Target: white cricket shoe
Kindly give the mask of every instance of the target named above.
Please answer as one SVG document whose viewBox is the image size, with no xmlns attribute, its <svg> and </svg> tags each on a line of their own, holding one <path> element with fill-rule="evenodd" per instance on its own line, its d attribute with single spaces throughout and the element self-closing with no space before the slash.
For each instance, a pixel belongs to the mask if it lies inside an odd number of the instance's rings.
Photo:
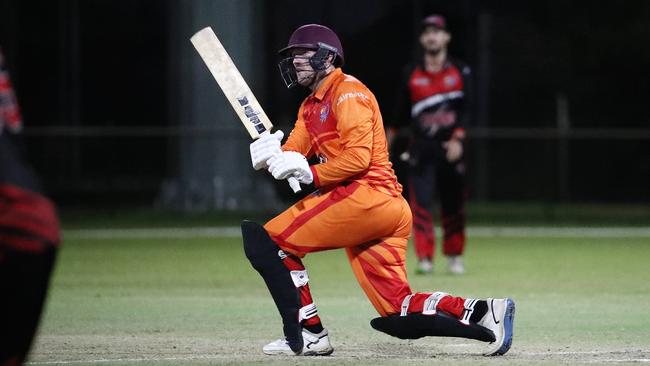
<svg viewBox="0 0 650 366">
<path fill-rule="evenodd" d="M 463 260 L 462 256 L 456 255 L 458 256 L 448 256 L 448 271 L 453 274 L 463 274 L 465 273 L 465 269 Z"/>
<path fill-rule="evenodd" d="M 497 299 L 487 298 L 488 312 L 477 324 L 490 330 L 494 333 L 496 340 L 488 345 L 488 349 L 483 353 L 485 356 L 504 355 L 510 348 L 512 343 L 515 308 L 515 304 L 513 300 L 508 298 L 504 299 Z"/>
<path fill-rule="evenodd" d="M 432 261 L 426 258 L 419 260 L 418 263 L 416 270 L 416 274 L 427 274 L 433 272 L 433 265 Z"/>
<path fill-rule="evenodd" d="M 312 333 L 303 328 L 302 333 L 304 343 L 302 351 L 296 354 L 291 349 L 286 339 L 279 339 L 264 346 L 262 350 L 264 354 L 271 355 L 290 355 L 313 356 L 324 356 L 329 355 L 333 352 L 333 348 L 330 343 L 327 329 L 322 329 L 324 330 L 317 334 Z"/>
</svg>

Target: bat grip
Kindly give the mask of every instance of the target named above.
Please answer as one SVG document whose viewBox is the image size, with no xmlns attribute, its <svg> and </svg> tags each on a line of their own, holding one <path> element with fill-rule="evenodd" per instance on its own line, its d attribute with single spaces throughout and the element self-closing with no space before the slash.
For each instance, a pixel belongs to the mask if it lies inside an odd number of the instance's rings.
<svg viewBox="0 0 650 366">
<path fill-rule="evenodd" d="M 290 178 L 287 178 L 289 184 L 294 193 L 297 193 L 301 191 L 301 187 L 299 182 L 298 179 L 292 176 L 288 177 Z"/>
</svg>

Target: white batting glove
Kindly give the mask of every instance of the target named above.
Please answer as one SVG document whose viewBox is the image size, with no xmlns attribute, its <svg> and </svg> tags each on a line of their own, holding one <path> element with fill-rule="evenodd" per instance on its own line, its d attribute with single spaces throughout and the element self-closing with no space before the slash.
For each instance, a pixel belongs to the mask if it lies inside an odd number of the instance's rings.
<svg viewBox="0 0 650 366">
<path fill-rule="evenodd" d="M 296 177 L 301 184 L 309 184 L 313 182 L 313 175 L 306 159 L 303 155 L 297 152 L 289 151 L 285 151 L 280 155 L 272 157 L 268 162 L 268 170 L 276 180 L 283 180 L 291 176 Z"/>
<path fill-rule="evenodd" d="M 266 133 L 262 135 L 250 145 L 250 152 L 252 165 L 255 170 L 263 169 L 268 167 L 268 160 L 275 156 L 281 155 L 282 151 L 280 147 L 280 144 L 285 134 L 280 130 L 278 130 L 272 134 Z"/>
</svg>

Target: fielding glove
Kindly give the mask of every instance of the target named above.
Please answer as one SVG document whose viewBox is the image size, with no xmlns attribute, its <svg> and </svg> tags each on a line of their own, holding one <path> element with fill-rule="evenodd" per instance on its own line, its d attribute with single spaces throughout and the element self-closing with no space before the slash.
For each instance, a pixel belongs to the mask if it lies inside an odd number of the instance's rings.
<svg viewBox="0 0 650 366">
<path fill-rule="evenodd" d="M 275 156 L 281 155 L 282 151 L 280 147 L 280 144 L 285 134 L 280 130 L 278 130 L 272 134 L 266 133 L 262 134 L 257 140 L 250 144 L 250 150 L 252 165 L 255 170 L 259 170 L 268 167 L 268 160 Z"/>
<path fill-rule="evenodd" d="M 302 154 L 292 151 L 286 151 L 279 155 L 272 157 L 268 162 L 268 171 L 272 174 L 275 179 L 280 180 L 286 179 L 290 176 L 297 178 L 300 183 L 307 184 L 311 184 L 313 181 L 313 175 L 306 159 Z"/>
</svg>

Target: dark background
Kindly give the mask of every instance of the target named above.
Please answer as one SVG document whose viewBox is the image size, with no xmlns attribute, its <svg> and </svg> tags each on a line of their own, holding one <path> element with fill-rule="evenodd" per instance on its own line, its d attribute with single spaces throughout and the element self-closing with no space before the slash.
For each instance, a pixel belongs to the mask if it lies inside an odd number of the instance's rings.
<svg viewBox="0 0 650 366">
<path fill-rule="evenodd" d="M 345 71 L 358 77 L 376 93 L 385 119 L 391 118 L 402 67 L 417 53 L 418 20 L 432 12 L 446 15 L 452 35 L 450 53 L 472 65 L 477 96 L 468 153 L 470 201 L 522 201 L 650 203 L 650 112 L 647 99 L 650 94 L 650 2 L 641 0 L 620 2 L 548 1 L 319 1 L 253 1 L 259 34 L 255 76 L 265 88 L 256 91 L 273 121 L 287 131 L 304 92 L 286 90 L 277 72 L 275 51 L 284 46 L 293 29 L 305 23 L 318 22 L 337 30 L 346 54 Z M 173 84 L 169 54 L 177 17 L 173 0 L 89 1 L 66 1 L 0 0 L 0 39 L 23 113 L 30 156 L 51 195 L 62 205 L 124 204 L 145 205 L 154 203 L 161 194 L 161 182 L 179 174 L 177 141 L 183 125 L 168 109 Z M 242 162 L 242 169 L 249 169 L 248 162 Z M 562 101 L 566 107 L 557 112 Z"/>
</svg>

